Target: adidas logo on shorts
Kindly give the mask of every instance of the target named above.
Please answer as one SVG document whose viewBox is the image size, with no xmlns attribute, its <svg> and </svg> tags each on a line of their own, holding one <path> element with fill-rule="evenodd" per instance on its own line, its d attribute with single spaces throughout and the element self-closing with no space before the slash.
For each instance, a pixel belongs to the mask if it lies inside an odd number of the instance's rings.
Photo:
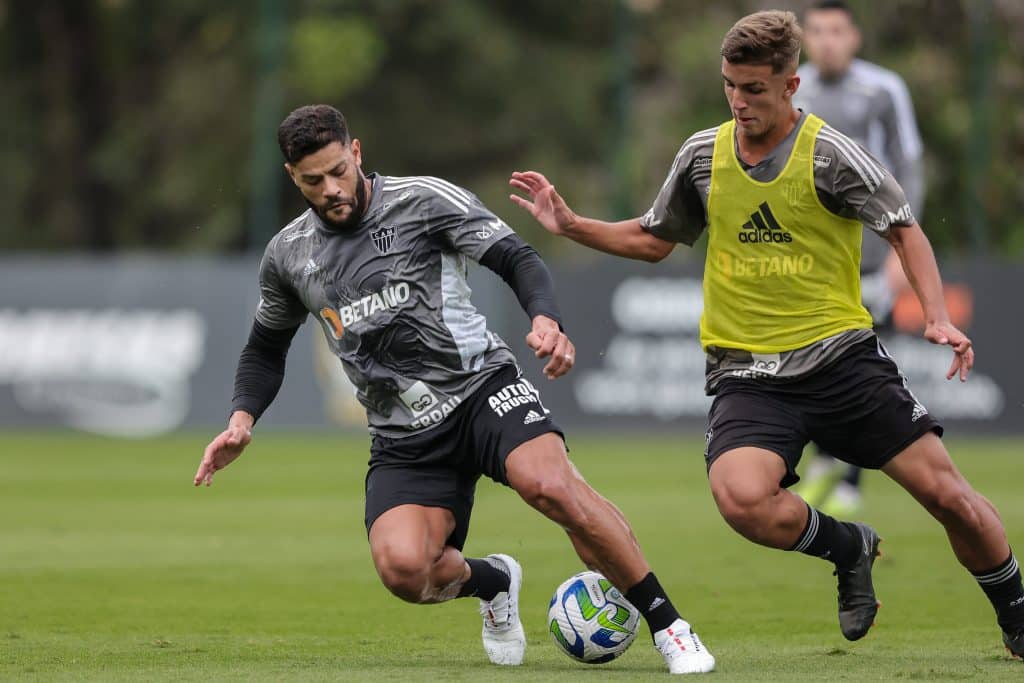
<svg viewBox="0 0 1024 683">
<path fill-rule="evenodd" d="M 915 403 L 913 410 L 912 417 L 912 422 L 916 422 L 923 417 L 928 414 L 927 410 L 924 406 L 919 403 Z"/>
<path fill-rule="evenodd" d="M 526 415 L 523 420 L 523 424 L 526 425 L 532 424 L 543 420 L 547 418 L 533 410 L 530 410 Z"/>
</svg>

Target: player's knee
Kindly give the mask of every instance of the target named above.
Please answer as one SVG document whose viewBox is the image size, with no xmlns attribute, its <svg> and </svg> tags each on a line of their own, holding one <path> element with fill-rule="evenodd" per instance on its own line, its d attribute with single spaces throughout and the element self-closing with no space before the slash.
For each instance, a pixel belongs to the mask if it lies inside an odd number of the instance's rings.
<svg viewBox="0 0 1024 683">
<path fill-rule="evenodd" d="M 416 603 L 422 600 L 428 587 L 430 573 L 431 559 L 424 553 L 408 549 L 393 548 L 375 555 L 374 559 L 378 573 L 382 582 L 389 591 L 403 600 Z"/>
<path fill-rule="evenodd" d="M 553 476 L 539 476 L 519 487 L 517 491 L 526 502 L 547 516 L 554 518 L 561 523 L 566 523 L 575 526 L 585 523 L 585 510 L 577 501 L 577 483 L 567 476 L 555 475 Z"/>
<path fill-rule="evenodd" d="M 770 499 L 773 492 L 755 482 L 732 481 L 712 483 L 712 491 L 714 499 L 722 517 L 734 528 L 742 531 L 752 529 L 764 521 L 764 507 Z"/>
<path fill-rule="evenodd" d="M 962 527 L 974 527 L 980 523 L 983 501 L 965 481 L 943 481 L 921 496 L 921 501 L 929 512 L 938 520 L 945 525 L 954 525 Z"/>
</svg>

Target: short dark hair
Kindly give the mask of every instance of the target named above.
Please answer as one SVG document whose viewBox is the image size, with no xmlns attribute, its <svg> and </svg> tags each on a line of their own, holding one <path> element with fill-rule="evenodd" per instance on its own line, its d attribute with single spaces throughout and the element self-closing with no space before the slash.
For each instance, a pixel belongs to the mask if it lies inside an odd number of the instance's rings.
<svg viewBox="0 0 1024 683">
<path fill-rule="evenodd" d="M 855 23 L 855 18 L 852 8 L 843 0 L 818 0 L 809 5 L 805 10 L 803 14 L 805 18 L 809 12 L 816 11 L 835 10 L 840 11 L 846 14 L 850 21 Z"/>
<path fill-rule="evenodd" d="M 727 32 L 722 45 L 721 54 L 730 64 L 771 65 L 773 73 L 778 73 L 787 68 L 795 69 L 798 63 L 802 38 L 802 32 L 796 17 L 791 11 L 768 10 L 755 13 L 742 18 Z"/>
<path fill-rule="evenodd" d="M 331 106 L 321 104 L 303 106 L 292 111 L 279 126 L 277 136 L 280 149 L 287 162 L 292 164 L 334 142 L 339 142 L 346 147 L 351 141 L 349 130 L 345 119 L 341 112 Z"/>
</svg>

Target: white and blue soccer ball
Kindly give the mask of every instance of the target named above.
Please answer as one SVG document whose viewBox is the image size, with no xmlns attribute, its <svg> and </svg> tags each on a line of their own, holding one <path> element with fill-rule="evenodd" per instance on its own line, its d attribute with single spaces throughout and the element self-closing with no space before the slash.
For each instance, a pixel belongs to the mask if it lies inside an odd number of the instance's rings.
<svg viewBox="0 0 1024 683">
<path fill-rule="evenodd" d="M 640 616 L 639 611 L 602 575 L 593 571 L 585 571 L 569 578 L 557 588 L 550 602 L 548 616 L 548 630 L 559 649 L 572 658 L 584 663 L 597 664 L 613 660 L 626 651 L 636 637 Z"/>
</svg>

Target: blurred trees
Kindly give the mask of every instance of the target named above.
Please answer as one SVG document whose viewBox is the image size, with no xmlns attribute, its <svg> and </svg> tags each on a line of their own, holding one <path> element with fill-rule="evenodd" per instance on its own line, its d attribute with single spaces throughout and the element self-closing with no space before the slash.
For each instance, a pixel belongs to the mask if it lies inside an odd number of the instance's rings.
<svg viewBox="0 0 1024 683">
<path fill-rule="evenodd" d="M 723 32 L 742 14 L 771 5 L 800 9 L 800 3 L 732 0 L 710 3 L 685 0 L 444 0 L 246 0 L 155 2 L 137 0 L 0 0 L 0 123 L 3 127 L 0 248 L 93 249 L 167 248 L 190 251 L 260 248 L 271 231 L 304 208 L 280 167 L 274 140 L 276 123 L 295 106 L 320 100 L 340 107 L 363 142 L 366 168 L 388 174 L 437 174 L 469 187 L 529 238 L 558 253 L 564 245 L 550 242 L 506 200 L 508 171 L 530 167 L 546 172 L 581 213 L 642 213 L 655 195 L 681 142 L 691 133 L 728 117 L 720 86 L 718 48 Z M 927 150 L 929 187 L 924 225 L 940 249 L 961 252 L 977 242 L 970 229 L 972 217 L 986 218 L 991 248 L 1024 256 L 1024 189 L 1016 167 L 1024 158 L 1024 4 L 1011 0 L 852 1 L 865 34 L 864 56 L 902 72 L 911 88 Z M 991 6 L 991 17 L 980 24 L 967 11 Z M 974 186 L 981 204 L 968 201 Z"/>
</svg>

